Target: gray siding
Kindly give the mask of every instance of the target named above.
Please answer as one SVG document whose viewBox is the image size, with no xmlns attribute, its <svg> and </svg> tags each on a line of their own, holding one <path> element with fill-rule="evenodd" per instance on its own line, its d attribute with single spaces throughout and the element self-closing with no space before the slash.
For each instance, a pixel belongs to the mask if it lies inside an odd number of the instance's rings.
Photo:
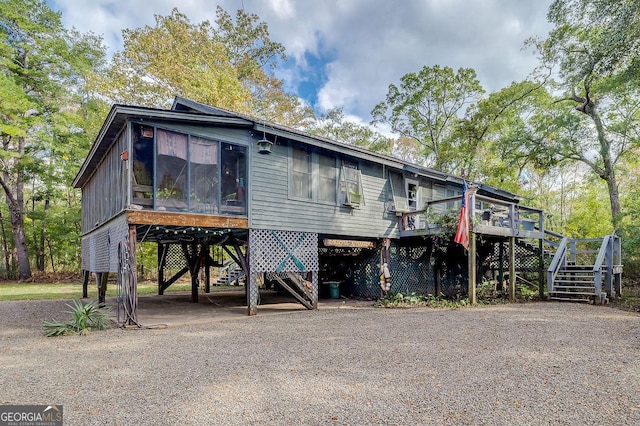
<svg viewBox="0 0 640 426">
<path fill-rule="evenodd" d="M 231 128 L 182 124 L 145 121 L 144 125 L 157 126 L 163 128 L 172 130 L 177 132 L 181 132 L 212 139 L 213 140 L 238 144 L 245 145 L 249 144 L 253 140 L 250 135 L 250 129 L 236 128 Z"/>
<path fill-rule="evenodd" d="M 128 173 L 126 168 L 127 162 L 121 160 L 121 153 L 128 149 L 128 133 L 125 128 L 118 137 L 87 183 L 82 189 L 82 233 L 85 234 L 100 225 L 122 212 L 127 201 Z"/>
<path fill-rule="evenodd" d="M 364 203 L 358 209 L 289 198 L 289 150 L 286 144 L 273 146 L 272 153 L 268 155 L 260 155 L 254 145 L 251 149 L 250 210 L 250 227 L 254 228 L 314 232 L 321 234 L 333 234 L 348 237 L 364 237 L 375 238 L 385 236 L 396 237 L 396 217 L 385 213 L 386 189 L 386 180 L 383 176 L 383 166 L 360 162 L 364 199 Z"/>
</svg>

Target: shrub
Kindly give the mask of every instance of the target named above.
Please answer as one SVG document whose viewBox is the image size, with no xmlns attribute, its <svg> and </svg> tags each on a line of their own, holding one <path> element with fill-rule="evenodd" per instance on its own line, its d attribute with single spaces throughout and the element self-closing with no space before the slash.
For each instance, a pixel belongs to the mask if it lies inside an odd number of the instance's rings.
<svg viewBox="0 0 640 426">
<path fill-rule="evenodd" d="M 43 321 L 44 335 L 48 337 L 75 334 L 80 334 L 84 335 L 89 334 L 91 329 L 103 330 L 110 327 L 111 323 L 109 317 L 110 308 L 106 307 L 100 307 L 94 300 L 83 305 L 79 300 L 74 300 L 73 305 L 67 304 L 70 310 L 65 312 L 71 314 L 72 319 L 66 322 L 50 321 Z"/>
</svg>

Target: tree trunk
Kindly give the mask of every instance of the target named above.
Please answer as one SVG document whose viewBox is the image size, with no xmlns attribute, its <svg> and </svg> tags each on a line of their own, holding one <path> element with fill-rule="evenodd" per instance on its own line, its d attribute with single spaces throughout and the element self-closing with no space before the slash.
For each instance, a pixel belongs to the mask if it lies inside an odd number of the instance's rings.
<svg viewBox="0 0 640 426">
<path fill-rule="evenodd" d="M 2 179 L 0 179 L 0 183 L 5 193 L 5 198 L 9 209 L 10 217 L 15 243 L 15 247 L 18 264 L 18 279 L 22 281 L 31 277 L 31 269 L 29 261 L 27 241 L 24 226 L 24 180 L 22 170 L 16 166 L 14 172 L 15 184 L 13 189 L 8 185 L 11 181 L 9 171 L 5 169 L 2 173 Z M 18 147 L 17 152 L 20 156 L 24 156 L 25 146 L 25 139 L 21 136 L 18 140 Z M 8 140 L 5 140 L 5 151 L 7 151 Z"/>
<path fill-rule="evenodd" d="M 45 245 L 46 223 L 46 219 L 43 219 L 41 226 L 39 238 L 38 245 L 36 260 L 36 267 L 39 272 L 44 272 L 45 268 Z M 44 217 L 46 218 L 50 203 L 50 200 L 47 198 L 44 205 Z"/>
<path fill-rule="evenodd" d="M 615 165 L 611 156 L 611 143 L 607 140 L 604 126 L 600 117 L 596 111 L 595 104 L 593 107 L 588 109 L 586 113 L 591 117 L 595 125 L 600 146 L 600 153 L 603 163 L 604 168 L 599 175 L 607 184 L 609 197 L 612 222 L 614 230 L 618 230 L 619 223 L 621 218 L 621 208 L 619 196 L 619 191 L 615 171 Z"/>
<path fill-rule="evenodd" d="M 9 277 L 11 265 L 6 232 L 4 225 L 4 218 L 2 217 L 2 213 L 0 210 L 0 229 L 2 241 L 2 246 L 4 254 L 5 266 L 5 274 L 4 278 L 6 279 Z"/>
<path fill-rule="evenodd" d="M 22 281 L 31 277 L 31 269 L 29 261 L 27 241 L 24 229 L 24 216 L 21 202 L 20 204 L 10 202 L 9 197 L 6 197 L 9 206 L 11 223 L 14 236 L 16 255 L 18 263 L 18 279 Z M 20 193 L 20 199 L 22 198 L 22 194 Z"/>
</svg>

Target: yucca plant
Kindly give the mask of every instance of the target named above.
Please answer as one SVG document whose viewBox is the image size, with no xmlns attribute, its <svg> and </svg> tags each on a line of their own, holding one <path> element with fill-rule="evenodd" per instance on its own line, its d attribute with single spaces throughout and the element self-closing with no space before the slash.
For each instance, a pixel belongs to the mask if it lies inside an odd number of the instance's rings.
<svg viewBox="0 0 640 426">
<path fill-rule="evenodd" d="M 72 319 L 66 322 L 52 321 L 43 321 L 44 334 L 48 337 L 73 334 L 89 334 L 91 329 L 96 329 L 101 330 L 109 327 L 110 323 L 109 314 L 110 308 L 106 307 L 100 307 L 97 303 L 93 301 L 83 304 L 78 300 L 74 300 L 73 305 L 67 304 L 70 310 L 65 312 L 71 314 Z"/>
</svg>

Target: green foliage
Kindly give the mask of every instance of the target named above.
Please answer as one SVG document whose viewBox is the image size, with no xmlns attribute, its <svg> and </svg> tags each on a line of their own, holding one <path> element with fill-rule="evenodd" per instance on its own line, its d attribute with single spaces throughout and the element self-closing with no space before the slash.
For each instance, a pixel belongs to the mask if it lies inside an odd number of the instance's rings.
<svg viewBox="0 0 640 426">
<path fill-rule="evenodd" d="M 470 305 L 468 299 L 452 300 L 442 297 L 443 296 L 437 297 L 433 295 L 429 295 L 425 296 L 417 294 L 413 292 L 409 294 L 397 293 L 390 292 L 375 302 L 375 307 L 393 308 L 416 307 L 425 307 L 440 308 L 455 309 Z"/>
<path fill-rule="evenodd" d="M 422 157 L 426 164 L 440 170 L 448 172 L 456 172 L 455 153 L 462 152 L 460 144 L 467 141 L 456 137 L 460 117 L 464 115 L 468 104 L 477 102 L 484 92 L 476 77 L 475 70 L 461 67 L 457 72 L 448 67 L 437 66 L 431 67 L 424 67 L 417 73 L 408 73 L 401 78 L 400 86 L 390 85 L 384 102 L 378 103 L 372 111 L 373 123 L 388 123 L 393 131 L 404 137 L 415 139 L 422 148 Z"/>
<path fill-rule="evenodd" d="M 65 322 L 51 321 L 44 321 L 42 325 L 44 329 L 44 335 L 48 337 L 75 334 L 88 335 L 92 329 L 98 330 L 102 330 L 110 327 L 109 308 L 105 307 L 101 307 L 95 302 L 89 302 L 83 305 L 79 300 L 74 300 L 72 305 L 65 305 L 71 309 L 65 312 L 71 314 L 71 320 Z"/>
<path fill-rule="evenodd" d="M 338 107 L 330 110 L 319 117 L 305 130 L 309 133 L 327 138 L 350 145 L 361 147 L 372 151 L 386 154 L 390 154 L 393 143 L 391 139 L 384 136 L 374 131 L 368 126 L 362 125 L 346 120 L 343 109 Z"/>
<path fill-rule="evenodd" d="M 42 0 L 7 0 L 0 3 L 0 78 L 0 114 L 3 118 L 0 130 L 2 167 L 0 179 L 10 213 L 19 277 L 26 280 L 31 274 L 29 251 L 44 252 L 44 232 L 48 209 L 59 201 L 69 209 L 71 201 L 62 196 L 70 194 L 68 184 L 80 161 L 85 156 L 92 136 L 98 130 L 83 131 L 88 127 L 85 106 L 88 79 L 91 73 L 97 72 L 104 57 L 104 48 L 99 37 L 66 30 L 63 26 L 60 15 L 54 12 Z M 26 200 L 30 200 L 31 212 L 25 212 Z M 5 229 L 4 240 L 9 240 Z"/>
<path fill-rule="evenodd" d="M 156 107 L 168 107 L 175 95 L 184 96 L 197 101 L 242 113 L 251 114 L 287 125 L 301 125 L 312 116 L 311 110 L 295 97 L 284 92 L 282 82 L 267 73 L 266 67 L 275 68 L 275 59 L 284 58 L 284 46 L 270 40 L 267 23 L 259 22 L 258 16 L 238 9 L 235 21 L 218 5 L 215 26 L 208 21 L 194 24 L 175 7 L 169 16 L 155 15 L 155 26 L 123 30 L 123 50 L 115 53 L 108 74 L 97 81 L 99 91 L 114 102 Z"/>
</svg>

